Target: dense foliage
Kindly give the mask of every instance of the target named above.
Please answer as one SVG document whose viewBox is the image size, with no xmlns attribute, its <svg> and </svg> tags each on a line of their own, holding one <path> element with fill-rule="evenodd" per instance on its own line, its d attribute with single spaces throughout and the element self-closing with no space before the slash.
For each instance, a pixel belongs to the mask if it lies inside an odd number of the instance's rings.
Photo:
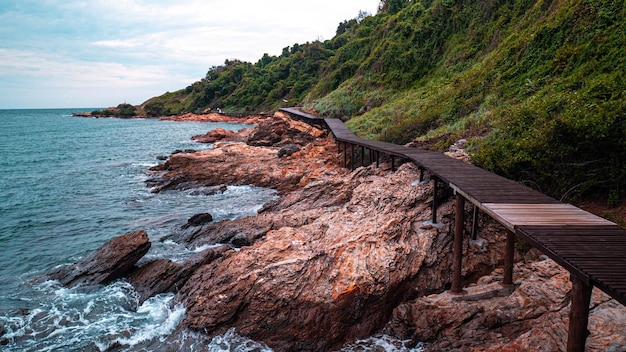
<svg viewBox="0 0 626 352">
<path fill-rule="evenodd" d="M 360 14 L 357 18 L 340 23 L 335 38 L 285 48 L 280 56 L 265 55 L 255 64 L 232 60 L 210 69 L 205 78 L 180 91 L 153 98 L 143 106 L 154 115 L 218 108 L 235 112 L 269 110 L 285 105 L 303 105 L 323 115 L 345 119 L 355 132 L 366 137 L 404 143 L 416 139 L 434 141 L 433 148 L 443 149 L 459 138 L 469 138 L 474 163 L 563 199 L 591 190 L 606 192 L 612 205 L 624 197 L 626 182 L 626 80 L 623 73 L 626 63 L 626 7 L 623 1 L 574 0 L 385 0 L 375 16 Z"/>
</svg>

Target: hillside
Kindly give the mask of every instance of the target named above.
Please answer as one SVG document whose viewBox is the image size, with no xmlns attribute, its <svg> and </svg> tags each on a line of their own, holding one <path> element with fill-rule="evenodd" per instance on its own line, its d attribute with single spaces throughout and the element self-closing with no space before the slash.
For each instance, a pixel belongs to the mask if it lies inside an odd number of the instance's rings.
<svg viewBox="0 0 626 352">
<path fill-rule="evenodd" d="M 334 39 L 286 47 L 280 56 L 265 55 L 255 64 L 233 60 L 209 70 L 206 77 L 182 90 L 151 99 L 142 105 L 147 112 L 158 115 L 218 108 L 234 112 L 270 111 L 285 105 L 302 105 L 322 115 L 343 118 L 358 135 L 402 144 L 414 141 L 425 147 L 442 150 L 459 138 L 467 138 L 474 163 L 566 201 L 582 194 L 601 194 L 609 205 L 616 206 L 623 200 L 626 183 L 626 82 L 624 75 L 626 64 L 626 7 L 623 1 L 570 0 L 426 0 L 422 1 L 388 0 L 376 16 L 362 16 L 340 24 Z"/>
</svg>

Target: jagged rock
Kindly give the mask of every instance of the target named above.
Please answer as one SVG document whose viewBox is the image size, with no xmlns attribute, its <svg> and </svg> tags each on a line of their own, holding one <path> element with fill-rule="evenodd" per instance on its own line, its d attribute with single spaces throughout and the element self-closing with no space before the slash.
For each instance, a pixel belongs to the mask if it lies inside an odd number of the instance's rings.
<svg viewBox="0 0 626 352">
<path fill-rule="evenodd" d="M 187 223 L 182 226 L 183 229 L 187 229 L 185 228 L 200 226 L 213 221 L 213 216 L 209 213 L 200 213 L 192 216 L 187 222 Z"/>
<path fill-rule="evenodd" d="M 437 228 L 421 229 L 419 225 L 431 217 L 426 201 L 433 196 L 430 185 L 412 186 L 412 182 L 419 177 L 418 169 L 406 163 L 393 175 L 363 168 L 343 178 L 329 176 L 287 195 L 254 218 L 272 229 L 251 245 L 200 268 L 181 290 L 177 298 L 188 306 L 184 326 L 219 335 L 234 326 L 243 334 L 279 350 L 332 350 L 354 339 L 368 336 L 384 326 L 396 305 L 407 298 L 443 290 L 450 278 L 450 233 Z M 478 262 L 494 266 L 501 258 L 493 253 L 477 255 L 476 262 L 467 262 L 468 274 L 484 269 Z M 451 220 L 452 206 L 450 200 L 440 206 L 439 213 Z M 250 220 L 237 220 L 228 222 L 230 229 L 240 222 L 251 224 Z M 193 239 L 199 244 L 202 236 Z"/>
<path fill-rule="evenodd" d="M 336 157 L 329 152 L 332 141 L 328 139 L 321 139 L 312 144 L 306 146 L 306 155 L 299 158 L 278 158 L 276 149 L 250 146 L 243 143 L 216 144 L 213 149 L 198 152 L 191 154 L 182 154 L 172 155 L 166 163 L 151 168 L 151 170 L 160 174 L 150 178 L 147 184 L 152 187 L 154 192 L 176 189 L 188 189 L 192 187 L 227 185 L 252 185 L 275 189 L 282 193 L 299 188 L 313 181 L 326 172 L 336 173 Z"/>
<path fill-rule="evenodd" d="M 220 141 L 242 141 L 249 137 L 252 132 L 251 128 L 241 129 L 237 132 L 230 130 L 226 130 L 221 128 L 217 128 L 206 133 L 206 134 L 192 136 L 192 140 L 201 143 L 214 143 Z"/>
<path fill-rule="evenodd" d="M 150 262 L 134 270 L 128 275 L 127 279 L 133 286 L 139 294 L 140 303 L 157 294 L 168 292 L 177 292 L 183 286 L 198 267 L 209 263 L 223 255 L 224 252 L 229 249 L 227 246 L 219 246 L 204 250 L 182 264 L 175 263 L 168 259 L 158 259 Z"/>
<path fill-rule="evenodd" d="M 290 156 L 295 153 L 301 150 L 300 146 L 299 146 L 295 144 L 288 144 L 280 148 L 277 154 L 278 157 L 281 158 L 285 156 Z"/>
<path fill-rule="evenodd" d="M 50 279 L 57 280 L 63 285 L 68 287 L 81 286 L 90 286 L 106 284 L 124 276 L 147 252 L 151 245 L 146 232 L 141 230 L 125 234 L 107 241 L 97 250 L 89 254 L 73 264 L 66 265 L 53 270 L 46 275 Z"/>
<path fill-rule="evenodd" d="M 287 118 L 283 115 L 277 114 L 274 118 L 258 125 L 252 134 L 248 137 L 247 144 L 254 146 L 280 146 L 286 144 L 294 144 L 302 146 L 313 142 L 315 139 L 325 135 L 325 131 L 312 127 L 304 123 Z"/>
</svg>

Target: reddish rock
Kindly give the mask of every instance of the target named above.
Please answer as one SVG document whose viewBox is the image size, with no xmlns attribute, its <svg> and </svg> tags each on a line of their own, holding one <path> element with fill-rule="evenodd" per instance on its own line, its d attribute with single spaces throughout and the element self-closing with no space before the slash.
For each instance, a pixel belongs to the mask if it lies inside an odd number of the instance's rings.
<svg viewBox="0 0 626 352">
<path fill-rule="evenodd" d="M 155 191 L 174 189 L 185 189 L 203 186 L 214 186 L 223 184 L 232 185 L 253 185 L 276 189 L 282 193 L 299 188 L 316 179 L 325 172 L 337 172 L 337 160 L 336 155 L 333 151 L 336 147 L 330 138 L 320 138 L 325 132 L 296 121 L 284 122 L 282 118 L 276 118 L 272 120 L 282 126 L 290 126 L 284 131 L 296 131 L 300 134 L 310 136 L 295 138 L 296 132 L 289 132 L 289 139 L 280 140 L 292 142 L 294 138 L 301 142 L 308 140 L 313 141 L 292 154 L 279 158 L 278 154 L 279 148 L 258 147 L 242 143 L 216 143 L 213 149 L 189 154 L 180 154 L 172 155 L 166 163 L 155 167 L 151 170 L 162 173 L 150 179 L 149 185 L 155 187 Z"/>
<path fill-rule="evenodd" d="M 143 230 L 139 230 L 111 239 L 106 242 L 97 250 L 87 255 L 75 263 L 63 266 L 53 270 L 46 276 L 51 279 L 58 280 L 62 285 L 70 287 L 79 286 L 88 286 L 106 284 L 124 276 L 147 252 L 152 244 L 149 241 L 147 233 Z"/>
<path fill-rule="evenodd" d="M 247 139 L 252 132 L 251 128 L 242 129 L 236 132 L 231 130 L 226 130 L 221 128 L 217 128 L 206 133 L 207 134 L 193 136 L 192 139 L 193 140 L 200 143 L 214 143 L 220 141 L 226 142 L 227 141 L 243 141 Z"/>
<path fill-rule="evenodd" d="M 433 189 L 428 185 L 414 186 L 412 182 L 419 178 L 418 169 L 406 163 L 396 173 L 362 168 L 347 176 L 329 175 L 281 198 L 256 217 L 268 232 L 250 246 L 224 256 L 211 264 L 200 267 L 177 296 L 187 305 L 186 326 L 213 334 L 222 334 L 234 325 L 240 333 L 265 343 L 278 350 L 326 350 L 340 347 L 347 341 L 369 336 L 383 327 L 398 303 L 419 295 L 442 290 L 450 279 L 450 235 L 447 227 L 424 229 L 420 225 L 431 217 L 427 204 Z M 493 267 L 501 260 L 498 255 L 484 253 L 475 260 Z M 444 217 L 451 218 L 451 202 L 442 204 L 439 210 Z M 220 224 L 231 229 L 239 223 L 251 224 L 250 220 L 242 219 Z M 468 262 L 468 276 L 484 267 Z M 194 243 L 202 242 L 202 236 L 195 236 Z M 210 224 L 214 231 L 218 224 Z"/>
</svg>

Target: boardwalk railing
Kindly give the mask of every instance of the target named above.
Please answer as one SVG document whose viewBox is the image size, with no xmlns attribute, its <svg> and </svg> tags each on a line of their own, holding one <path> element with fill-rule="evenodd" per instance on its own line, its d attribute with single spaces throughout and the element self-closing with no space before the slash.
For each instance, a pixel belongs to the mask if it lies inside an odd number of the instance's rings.
<svg viewBox="0 0 626 352">
<path fill-rule="evenodd" d="M 434 181 L 436 196 L 439 183 L 442 182 L 452 188 L 456 195 L 456 204 L 451 293 L 462 294 L 461 280 L 464 206 L 466 200 L 504 226 L 507 230 L 503 285 L 513 285 L 513 266 L 516 235 L 522 238 L 570 272 L 572 287 L 570 318 L 567 351 L 584 351 L 587 332 L 590 298 L 594 286 L 626 306 L 626 230 L 614 223 L 573 206 L 558 201 L 526 186 L 467 163 L 448 157 L 443 154 L 377 141 L 366 140 L 355 135 L 338 119 L 321 118 L 304 112 L 296 108 L 279 109 L 295 118 L 327 129 L 335 136 L 340 152 L 343 146 L 344 166 L 348 167 L 348 151 L 352 170 L 355 166 L 355 148 L 360 148 L 361 164 L 364 163 L 365 150 L 369 150 L 370 162 L 375 159 L 378 166 L 381 152 L 391 158 L 393 171 L 395 158 L 409 160 L 418 166 L 421 171 L 427 170 Z M 437 222 L 435 195 L 432 207 L 433 223 Z"/>
</svg>

